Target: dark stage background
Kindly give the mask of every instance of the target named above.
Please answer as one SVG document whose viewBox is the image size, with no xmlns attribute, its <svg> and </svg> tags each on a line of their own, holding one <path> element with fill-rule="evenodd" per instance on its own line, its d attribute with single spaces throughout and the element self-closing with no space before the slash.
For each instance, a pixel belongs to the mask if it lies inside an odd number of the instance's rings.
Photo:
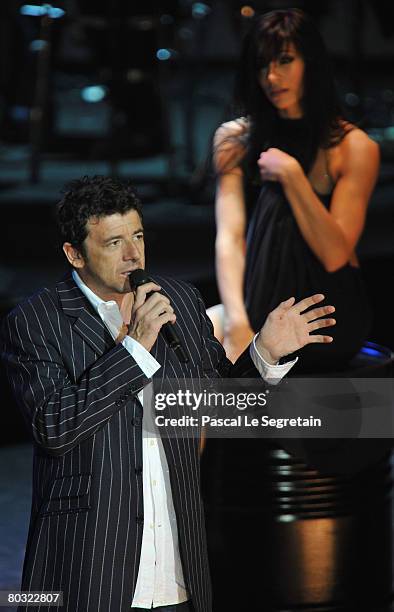
<svg viewBox="0 0 394 612">
<path fill-rule="evenodd" d="M 360 0 L 324 0 L 289 3 L 281 1 L 263 2 L 169 0 L 165 2 L 113 0 L 60 0 L 45 14 L 39 1 L 26 4 L 19 0 L 1 0 L 0 13 L 0 316 L 36 289 L 59 278 L 65 269 L 54 222 L 54 208 L 64 182 L 84 174 L 107 174 L 132 179 L 144 204 L 148 269 L 190 281 L 202 291 L 208 307 L 218 301 L 214 270 L 214 182 L 209 163 L 209 150 L 214 129 L 230 115 L 234 68 L 242 37 L 254 12 L 296 5 L 313 14 L 330 51 L 344 108 L 351 120 L 356 121 L 381 145 L 382 163 L 378 184 L 371 200 L 366 228 L 358 250 L 375 316 L 370 341 L 394 348 L 392 293 L 394 274 L 394 10 L 392 2 Z M 0 588 L 18 588 L 29 514 L 31 453 L 28 436 L 1 373 L 0 486 Z M 333 610 L 346 608 L 298 608 L 293 609 Z"/>
</svg>

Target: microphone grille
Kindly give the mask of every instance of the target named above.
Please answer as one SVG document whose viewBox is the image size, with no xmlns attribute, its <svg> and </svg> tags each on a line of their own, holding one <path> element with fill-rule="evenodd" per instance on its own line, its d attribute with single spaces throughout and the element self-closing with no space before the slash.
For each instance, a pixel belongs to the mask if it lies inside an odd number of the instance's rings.
<svg viewBox="0 0 394 612">
<path fill-rule="evenodd" d="M 135 269 L 129 276 L 129 280 L 131 289 L 133 290 L 142 285 L 147 283 L 151 281 L 151 280 L 145 271 L 146 270 L 140 269 Z"/>
</svg>

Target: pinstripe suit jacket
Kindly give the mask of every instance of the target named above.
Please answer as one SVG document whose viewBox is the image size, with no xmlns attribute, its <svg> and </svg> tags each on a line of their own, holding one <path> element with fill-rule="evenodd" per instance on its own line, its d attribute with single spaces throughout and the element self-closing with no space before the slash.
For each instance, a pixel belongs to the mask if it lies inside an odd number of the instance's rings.
<svg viewBox="0 0 394 612">
<path fill-rule="evenodd" d="M 2 354 L 14 394 L 29 425 L 34 441 L 33 498 L 22 585 L 23 590 L 63 590 L 66 612 L 126 612 L 131 605 L 138 572 L 143 526 L 142 449 L 142 408 L 135 395 L 148 383 L 142 371 L 122 344 L 115 345 L 102 322 L 69 275 L 53 288 L 44 289 L 17 307 L 4 321 L 2 336 Z M 163 439 L 169 469 L 179 533 L 179 544 L 185 579 L 196 612 L 209 612 L 212 606 L 202 503 L 200 498 L 198 441 L 194 439 Z M 256 371 L 247 353 L 234 366 L 226 359 L 222 346 L 215 340 L 201 297 L 194 288 L 182 282 L 160 278 L 156 279 L 172 303 L 177 316 L 177 330 L 190 359 L 189 365 L 181 365 L 160 334 L 151 352 L 162 366 L 154 376 L 168 378 L 234 376 L 257 376 Z"/>
</svg>

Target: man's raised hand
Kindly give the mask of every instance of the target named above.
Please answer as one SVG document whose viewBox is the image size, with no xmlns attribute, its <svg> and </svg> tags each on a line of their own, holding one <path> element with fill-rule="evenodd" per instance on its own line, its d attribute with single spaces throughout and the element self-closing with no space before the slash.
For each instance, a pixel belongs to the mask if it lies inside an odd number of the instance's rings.
<svg viewBox="0 0 394 612">
<path fill-rule="evenodd" d="M 311 343 L 329 343 L 334 339 L 330 336 L 321 334 L 311 334 L 312 331 L 332 326 L 336 323 L 335 319 L 326 316 L 335 312 L 335 307 L 330 305 L 313 308 L 309 308 L 321 302 L 326 297 L 322 294 L 315 294 L 296 303 L 294 296 L 283 302 L 269 314 L 256 340 L 256 347 L 267 363 L 275 363 L 281 358 Z"/>
</svg>

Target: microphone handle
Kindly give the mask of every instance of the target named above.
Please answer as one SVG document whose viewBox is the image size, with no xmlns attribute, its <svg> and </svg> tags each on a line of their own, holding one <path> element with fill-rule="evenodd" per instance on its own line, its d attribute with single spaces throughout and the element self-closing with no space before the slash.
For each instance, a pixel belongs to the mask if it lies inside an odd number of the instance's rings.
<svg viewBox="0 0 394 612">
<path fill-rule="evenodd" d="M 189 360 L 183 347 L 171 323 L 167 322 L 162 326 L 161 330 L 168 345 L 175 353 L 181 363 L 188 363 Z M 151 279 L 146 274 L 144 270 L 136 270 L 131 275 L 132 286 L 137 287 L 151 281 Z M 148 299 L 154 292 L 150 292 L 147 296 Z"/>
<path fill-rule="evenodd" d="M 178 358 L 181 363 L 188 363 L 189 360 L 179 339 L 171 323 L 166 323 L 162 326 L 161 330 L 166 341 L 169 347 L 174 350 Z"/>
</svg>

